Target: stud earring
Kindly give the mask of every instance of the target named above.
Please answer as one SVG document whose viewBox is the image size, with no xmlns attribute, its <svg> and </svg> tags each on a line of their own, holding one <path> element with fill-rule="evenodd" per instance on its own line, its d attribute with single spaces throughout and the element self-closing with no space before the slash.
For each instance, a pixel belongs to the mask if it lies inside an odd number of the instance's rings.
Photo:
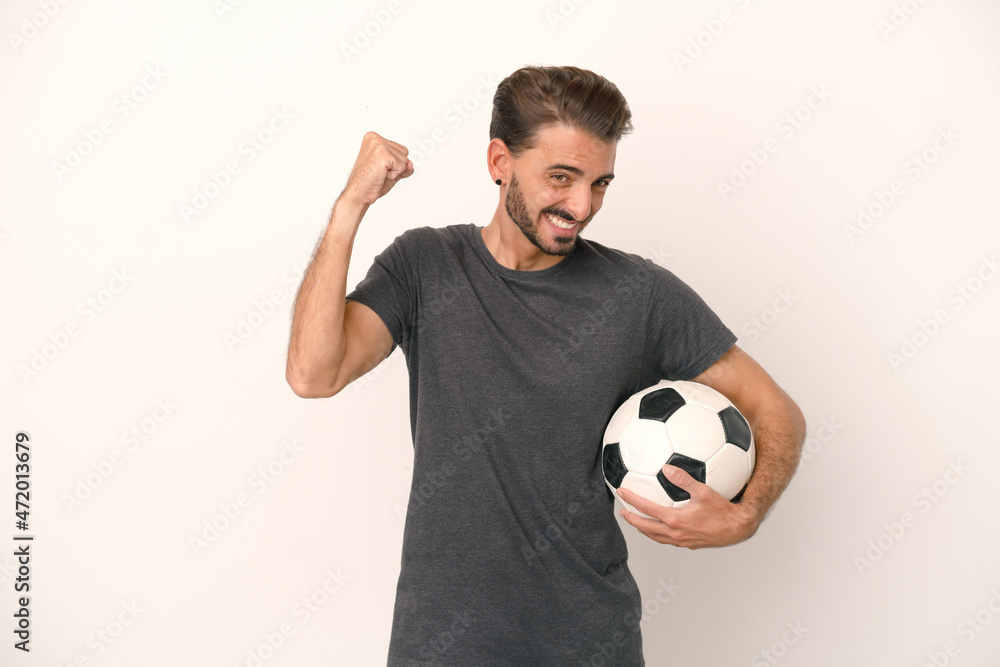
<svg viewBox="0 0 1000 667">
<path fill-rule="evenodd" d="M 501 185 L 502 183 L 501 179 L 498 179 L 495 181 L 496 185 Z"/>
</svg>

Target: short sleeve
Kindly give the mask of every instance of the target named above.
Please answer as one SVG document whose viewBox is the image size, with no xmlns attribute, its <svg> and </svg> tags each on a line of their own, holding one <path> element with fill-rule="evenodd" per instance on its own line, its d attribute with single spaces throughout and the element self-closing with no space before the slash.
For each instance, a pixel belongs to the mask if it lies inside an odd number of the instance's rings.
<svg viewBox="0 0 1000 667">
<path fill-rule="evenodd" d="M 375 258 L 366 275 L 346 297 L 347 302 L 353 300 L 368 306 L 382 319 L 393 339 L 393 346 L 390 354 L 410 336 L 415 289 L 414 267 L 407 260 L 408 237 L 405 233 L 395 239 L 393 243 Z"/>
<path fill-rule="evenodd" d="M 661 379 L 678 380 L 692 379 L 707 369 L 735 344 L 737 337 L 695 291 L 669 271 L 647 259 L 653 278 L 649 301 L 643 361 L 644 384 L 650 384 Z"/>
</svg>

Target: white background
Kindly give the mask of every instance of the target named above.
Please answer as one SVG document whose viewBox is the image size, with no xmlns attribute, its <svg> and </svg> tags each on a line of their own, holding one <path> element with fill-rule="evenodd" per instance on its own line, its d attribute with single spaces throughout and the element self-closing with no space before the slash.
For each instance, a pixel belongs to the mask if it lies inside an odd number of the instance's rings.
<svg viewBox="0 0 1000 667">
<path fill-rule="evenodd" d="M 686 3 L 379 1 L 350 3 L 187 0 L 171 2 L 8 0 L 0 10 L 0 311 L 3 315 L 0 387 L 0 628 L 2 665 L 203 666 L 379 665 L 385 662 L 412 459 L 404 359 L 399 352 L 333 400 L 302 400 L 283 381 L 290 309 L 300 275 L 369 128 L 409 146 L 419 163 L 415 175 L 372 208 L 359 230 L 348 283 L 352 288 L 378 253 L 406 228 L 489 221 L 497 196 L 485 166 L 490 101 L 496 82 L 524 64 L 575 64 L 614 80 L 630 102 L 636 130 L 619 145 L 615 182 L 587 237 L 655 259 L 693 286 L 740 336 L 742 344 L 800 404 L 810 424 L 806 461 L 757 537 L 734 548 L 689 552 L 654 544 L 623 523 L 647 612 L 643 627 L 648 665 L 995 665 L 1000 654 L 1000 539 L 997 535 L 997 370 L 1000 137 L 1000 5 L 993 1 L 792 0 Z M 31 654 L 14 650 L 14 436 L 23 429 L 31 435 Z"/>
</svg>

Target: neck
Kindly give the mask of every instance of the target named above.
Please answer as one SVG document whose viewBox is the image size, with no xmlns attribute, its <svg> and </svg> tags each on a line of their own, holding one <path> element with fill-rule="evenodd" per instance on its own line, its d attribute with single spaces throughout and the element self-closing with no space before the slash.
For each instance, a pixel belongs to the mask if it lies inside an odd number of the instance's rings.
<svg viewBox="0 0 1000 667">
<path fill-rule="evenodd" d="M 488 250 L 501 265 L 512 270 L 535 271 L 549 268 L 566 258 L 562 256 L 555 256 L 544 253 L 527 238 L 509 217 L 501 204 L 497 209 L 489 225 L 482 229 L 483 240 Z"/>
</svg>

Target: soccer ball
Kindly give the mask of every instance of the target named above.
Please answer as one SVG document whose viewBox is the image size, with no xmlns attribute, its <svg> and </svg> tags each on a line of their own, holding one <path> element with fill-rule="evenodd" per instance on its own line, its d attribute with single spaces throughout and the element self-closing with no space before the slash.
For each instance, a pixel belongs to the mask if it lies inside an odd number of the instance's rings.
<svg viewBox="0 0 1000 667">
<path fill-rule="evenodd" d="M 681 468 L 735 503 L 741 498 L 755 465 L 755 449 L 751 430 L 747 421 L 725 396 L 705 385 L 696 382 L 664 380 L 633 395 L 616 410 L 605 431 L 602 452 L 604 478 L 613 492 L 621 486 L 659 504 L 671 507 L 683 507 L 691 497 L 686 491 L 668 481 L 661 471 L 665 463 Z M 620 500 L 631 511 L 642 516 L 646 515 Z"/>
</svg>

